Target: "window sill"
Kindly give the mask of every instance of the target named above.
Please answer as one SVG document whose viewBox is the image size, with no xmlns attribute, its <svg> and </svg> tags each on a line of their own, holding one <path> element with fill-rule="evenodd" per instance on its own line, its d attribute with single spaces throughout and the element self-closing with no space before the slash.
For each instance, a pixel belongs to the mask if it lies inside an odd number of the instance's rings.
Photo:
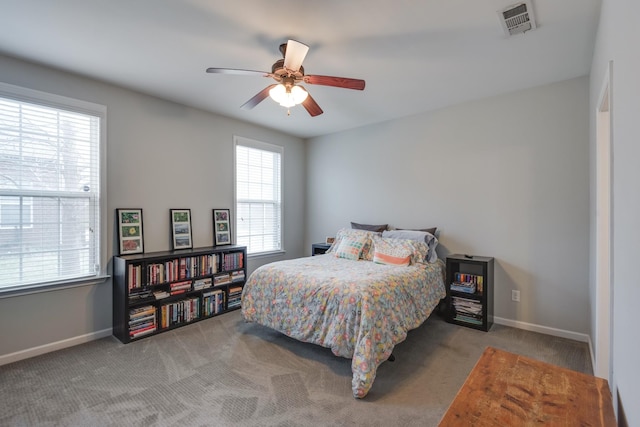
<svg viewBox="0 0 640 427">
<path fill-rule="evenodd" d="M 97 285 L 103 283 L 112 276 L 107 275 L 103 275 L 94 277 L 60 282 L 28 285 L 27 286 L 0 288 L 0 299 L 53 291 L 78 287 Z"/>
<path fill-rule="evenodd" d="M 279 250 L 277 251 L 263 252 L 252 254 L 248 254 L 247 257 L 250 258 L 262 258 L 269 257 L 280 256 L 284 255 L 287 252 L 283 250 Z"/>
</svg>

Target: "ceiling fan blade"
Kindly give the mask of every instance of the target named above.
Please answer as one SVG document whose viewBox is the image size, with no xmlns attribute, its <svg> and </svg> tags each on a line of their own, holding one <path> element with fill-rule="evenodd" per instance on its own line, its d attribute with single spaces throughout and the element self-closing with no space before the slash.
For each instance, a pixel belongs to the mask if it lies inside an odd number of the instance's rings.
<svg viewBox="0 0 640 427">
<path fill-rule="evenodd" d="M 241 69 L 219 68 L 209 68 L 205 71 L 208 73 L 218 73 L 222 74 L 241 75 L 258 75 L 268 77 L 272 74 L 264 71 L 248 70 Z"/>
<path fill-rule="evenodd" d="M 249 110 L 253 108 L 269 96 L 269 90 L 277 84 L 273 84 L 268 86 L 253 97 L 240 107 L 242 108 L 240 109 Z"/>
<path fill-rule="evenodd" d="M 284 61 L 284 67 L 287 69 L 295 72 L 299 70 L 301 66 L 303 61 L 306 56 L 309 49 L 309 46 L 294 40 L 289 40 L 286 47 Z"/>
<path fill-rule="evenodd" d="M 352 89 L 357 90 L 364 90 L 365 86 L 365 81 L 360 79 L 356 79 L 339 77 L 331 76 L 311 75 L 307 75 L 302 78 L 305 83 L 329 86 Z"/>
<path fill-rule="evenodd" d="M 310 94 L 309 93 L 307 97 L 306 98 L 302 103 L 303 106 L 312 117 L 314 117 L 323 114 L 323 111 L 313 98 L 312 98 Z"/>
</svg>

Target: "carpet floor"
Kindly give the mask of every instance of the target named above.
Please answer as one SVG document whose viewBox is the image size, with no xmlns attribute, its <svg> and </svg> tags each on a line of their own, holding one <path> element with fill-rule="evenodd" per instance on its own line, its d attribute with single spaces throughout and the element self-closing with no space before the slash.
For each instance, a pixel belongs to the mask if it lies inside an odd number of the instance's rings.
<svg viewBox="0 0 640 427">
<path fill-rule="evenodd" d="M 329 349 L 297 341 L 264 327 L 244 322 L 239 310 L 125 345 L 110 337 L 0 367 L 0 426 L 404 426 L 436 426 L 485 348 L 491 346 L 585 373 L 592 374 L 588 344 L 493 324 L 489 333 L 449 324 L 435 314 L 394 349 L 395 362 L 385 362 L 379 367 L 374 385 L 366 398 L 359 400 L 352 397 L 350 360 L 334 356 Z"/>
</svg>

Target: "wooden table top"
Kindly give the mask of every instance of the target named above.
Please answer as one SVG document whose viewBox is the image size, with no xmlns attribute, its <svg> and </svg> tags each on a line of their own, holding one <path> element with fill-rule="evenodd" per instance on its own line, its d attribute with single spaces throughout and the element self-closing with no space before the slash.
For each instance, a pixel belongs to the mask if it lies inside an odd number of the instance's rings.
<svg viewBox="0 0 640 427">
<path fill-rule="evenodd" d="M 440 422 L 439 426 L 540 426 L 616 426 L 610 391 L 606 380 L 493 348 L 487 347 Z"/>
</svg>

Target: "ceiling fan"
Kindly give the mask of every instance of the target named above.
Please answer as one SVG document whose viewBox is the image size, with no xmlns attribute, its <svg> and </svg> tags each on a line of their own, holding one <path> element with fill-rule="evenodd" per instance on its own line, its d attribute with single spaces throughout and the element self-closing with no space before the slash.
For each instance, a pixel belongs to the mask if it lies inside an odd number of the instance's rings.
<svg viewBox="0 0 640 427">
<path fill-rule="evenodd" d="M 281 44 L 279 49 L 284 57 L 272 64 L 272 72 L 224 68 L 208 68 L 206 73 L 213 73 L 243 75 L 257 75 L 273 78 L 277 83 L 269 85 L 241 106 L 242 109 L 252 109 L 269 96 L 282 106 L 289 108 L 300 103 L 313 118 L 324 112 L 317 103 L 300 83 L 312 84 L 359 90 L 363 90 L 365 86 L 365 80 L 331 76 L 313 75 L 305 75 L 302 63 L 309 49 L 307 45 L 294 40 L 288 40 L 289 42 Z"/>
</svg>

